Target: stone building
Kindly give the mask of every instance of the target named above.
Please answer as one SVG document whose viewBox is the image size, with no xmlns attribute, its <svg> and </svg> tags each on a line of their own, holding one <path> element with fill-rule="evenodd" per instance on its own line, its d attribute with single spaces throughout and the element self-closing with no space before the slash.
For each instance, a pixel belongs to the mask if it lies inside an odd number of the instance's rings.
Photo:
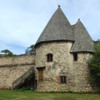
<svg viewBox="0 0 100 100">
<path fill-rule="evenodd" d="M 93 91 L 92 86 L 91 88 L 89 69 L 87 63 L 88 59 L 92 56 L 93 52 L 93 42 L 86 29 L 82 23 L 79 18 L 76 24 L 72 25 L 70 23 L 59 6 L 58 7 L 58 8 L 51 18 L 47 25 L 40 36 L 35 45 L 36 50 L 36 54 L 32 56 L 33 55 L 27 56 L 11 57 L 5 58 L 7 57 L 0 58 L 0 88 L 3 89 L 7 88 L 8 89 L 13 89 L 24 81 L 30 75 L 27 73 L 31 72 L 32 68 L 36 69 L 35 70 L 35 79 L 37 82 L 37 91 L 85 91 L 83 92 L 89 91 Z"/>
<path fill-rule="evenodd" d="M 93 42 L 86 29 L 80 20 L 79 18 L 77 22 L 77 23 L 73 25 L 70 24 L 70 23 L 59 6 L 58 7 L 58 8 L 51 18 L 47 25 L 40 36 L 35 45 L 36 49 L 36 57 L 35 61 L 37 80 L 37 90 L 40 91 L 92 91 L 92 88 L 90 83 L 90 79 L 89 70 L 87 64 L 87 62 L 90 56 L 92 55 L 93 51 Z"/>
</svg>

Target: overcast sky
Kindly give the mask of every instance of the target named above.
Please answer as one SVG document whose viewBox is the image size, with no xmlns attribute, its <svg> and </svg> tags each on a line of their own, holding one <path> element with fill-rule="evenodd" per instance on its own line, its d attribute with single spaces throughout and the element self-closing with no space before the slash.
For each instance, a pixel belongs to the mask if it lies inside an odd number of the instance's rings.
<svg viewBox="0 0 100 100">
<path fill-rule="evenodd" d="M 100 39 L 100 0 L 0 0 L 0 51 L 5 49 L 9 49 L 10 50 L 14 53 L 17 54 L 21 54 L 25 53 L 25 49 L 31 45 L 31 44 L 35 44 L 36 41 L 46 25 L 51 17 L 58 7 L 58 5 L 61 5 L 61 8 L 70 22 L 71 24 L 75 24 L 77 21 L 79 17 L 80 19 L 85 26 L 93 40 L 95 40 Z"/>
</svg>

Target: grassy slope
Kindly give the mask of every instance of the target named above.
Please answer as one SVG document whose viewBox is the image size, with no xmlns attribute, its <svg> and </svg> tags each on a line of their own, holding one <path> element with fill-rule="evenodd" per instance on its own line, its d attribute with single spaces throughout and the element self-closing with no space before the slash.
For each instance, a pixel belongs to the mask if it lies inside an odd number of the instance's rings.
<svg viewBox="0 0 100 100">
<path fill-rule="evenodd" d="M 98 94 L 77 94 L 63 93 L 37 93 L 30 91 L 14 91 L 4 90 L 0 90 L 0 100 L 100 100 L 100 95 Z"/>
</svg>

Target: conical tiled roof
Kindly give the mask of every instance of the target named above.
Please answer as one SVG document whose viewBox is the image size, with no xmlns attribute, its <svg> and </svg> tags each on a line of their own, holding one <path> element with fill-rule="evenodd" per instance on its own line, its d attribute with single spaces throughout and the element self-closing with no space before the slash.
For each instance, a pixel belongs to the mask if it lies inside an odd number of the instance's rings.
<svg viewBox="0 0 100 100">
<path fill-rule="evenodd" d="M 36 45 L 41 43 L 44 42 L 61 41 L 74 41 L 74 37 L 73 33 L 72 28 L 69 22 L 62 11 L 60 7 L 58 7 L 58 8 L 50 20 L 42 33 L 37 42 Z"/>
<path fill-rule="evenodd" d="M 89 34 L 84 26 L 80 20 L 78 20 L 78 21 L 74 26 L 73 24 L 73 29 L 75 38 L 75 42 L 71 50 L 71 52 L 94 52 L 93 47 L 93 42 L 90 36 L 89 35 Z"/>
</svg>

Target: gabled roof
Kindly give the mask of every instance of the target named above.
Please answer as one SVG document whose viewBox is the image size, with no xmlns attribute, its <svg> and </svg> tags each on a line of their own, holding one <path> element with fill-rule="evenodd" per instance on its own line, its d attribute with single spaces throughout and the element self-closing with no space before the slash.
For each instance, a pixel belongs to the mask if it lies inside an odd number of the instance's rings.
<svg viewBox="0 0 100 100">
<path fill-rule="evenodd" d="M 38 43 L 39 44 L 43 42 L 47 42 L 58 41 L 74 41 L 74 37 L 73 33 L 72 28 L 69 22 L 62 11 L 60 7 L 60 5 L 50 20 L 40 36 L 38 40 L 38 42 L 37 40 L 35 47 Z"/>
<path fill-rule="evenodd" d="M 75 39 L 75 41 L 71 50 L 71 52 L 94 52 L 93 47 L 93 42 L 89 34 L 84 26 L 80 20 L 78 20 L 78 21 L 74 26 L 73 24 L 73 28 Z"/>
</svg>

